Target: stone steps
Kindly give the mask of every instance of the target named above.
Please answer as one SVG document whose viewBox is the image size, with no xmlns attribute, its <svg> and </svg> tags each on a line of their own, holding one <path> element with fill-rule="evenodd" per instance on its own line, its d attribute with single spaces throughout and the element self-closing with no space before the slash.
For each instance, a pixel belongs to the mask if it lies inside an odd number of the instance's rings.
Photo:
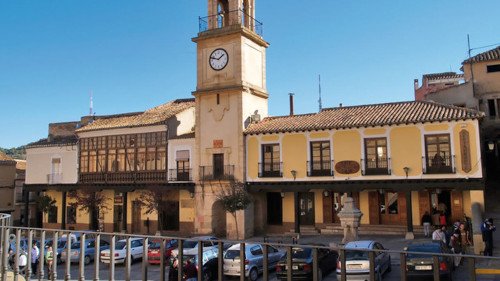
<svg viewBox="0 0 500 281">
<path fill-rule="evenodd" d="M 359 228 L 359 234 L 364 235 L 404 235 L 406 232 L 406 226 L 394 225 L 361 225 Z M 343 234 L 343 227 L 340 226 L 340 224 L 335 224 L 331 225 L 327 225 L 321 229 L 321 234 Z M 414 226 L 414 234 L 421 235 L 423 234 L 423 227 L 419 226 Z"/>
</svg>

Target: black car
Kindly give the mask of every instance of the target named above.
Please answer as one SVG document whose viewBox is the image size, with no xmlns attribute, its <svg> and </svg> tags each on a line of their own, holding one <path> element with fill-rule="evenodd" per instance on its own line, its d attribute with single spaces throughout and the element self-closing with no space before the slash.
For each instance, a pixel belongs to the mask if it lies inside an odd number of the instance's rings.
<svg viewBox="0 0 500 281">
<path fill-rule="evenodd" d="M 312 280 L 313 276 L 313 253 L 312 248 L 293 247 L 292 250 L 292 280 Z M 318 275 L 320 279 L 328 274 L 336 268 L 336 262 L 339 254 L 335 251 L 320 248 L 318 251 Z M 276 275 L 279 280 L 287 280 L 287 256 L 285 255 L 278 263 L 276 266 Z"/>
<path fill-rule="evenodd" d="M 432 280 L 433 276 L 433 259 L 432 255 L 407 253 L 407 265 L 406 267 L 408 279 L 413 279 Z M 406 247 L 404 251 L 412 252 L 435 253 L 451 254 L 451 252 L 442 241 L 431 241 L 433 242 L 417 243 L 413 243 Z M 452 273 L 454 266 L 452 257 L 439 257 L 439 269 L 441 280 L 452 280 Z"/>
</svg>

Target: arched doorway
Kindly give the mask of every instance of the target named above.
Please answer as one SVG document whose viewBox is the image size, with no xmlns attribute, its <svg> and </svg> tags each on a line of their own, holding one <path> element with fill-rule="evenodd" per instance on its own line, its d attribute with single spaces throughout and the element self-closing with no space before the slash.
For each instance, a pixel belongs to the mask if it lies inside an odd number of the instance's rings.
<svg viewBox="0 0 500 281">
<path fill-rule="evenodd" d="M 220 201 L 216 201 L 212 206 L 212 229 L 214 233 L 217 237 L 226 237 L 226 213 Z"/>
</svg>

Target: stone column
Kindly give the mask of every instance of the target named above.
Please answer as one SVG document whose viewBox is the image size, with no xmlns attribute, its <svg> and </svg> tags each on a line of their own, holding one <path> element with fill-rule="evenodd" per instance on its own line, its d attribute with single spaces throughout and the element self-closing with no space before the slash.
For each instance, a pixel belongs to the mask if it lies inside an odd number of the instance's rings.
<svg viewBox="0 0 500 281">
<path fill-rule="evenodd" d="M 409 240 L 413 240 L 415 238 L 414 236 L 413 229 L 413 225 L 412 200 L 411 191 L 406 191 L 406 199 L 407 219 L 407 231 L 405 237 L 405 239 Z"/>
<path fill-rule="evenodd" d="M 346 197 L 344 201 L 344 205 L 342 209 L 338 214 L 342 226 L 344 230 L 344 236 L 342 242 L 344 244 L 349 243 L 347 242 L 358 240 L 358 230 L 360 223 L 361 216 L 363 215 L 361 211 L 355 207 L 354 203 L 354 199 L 351 197 Z"/>
</svg>

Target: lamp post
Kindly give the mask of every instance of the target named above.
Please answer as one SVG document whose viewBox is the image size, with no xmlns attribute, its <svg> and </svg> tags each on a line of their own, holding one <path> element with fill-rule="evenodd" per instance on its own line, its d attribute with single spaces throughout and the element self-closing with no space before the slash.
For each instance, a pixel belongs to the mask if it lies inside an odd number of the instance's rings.
<svg viewBox="0 0 500 281">
<path fill-rule="evenodd" d="M 412 205 L 412 203 L 411 190 L 407 190 L 405 195 L 407 212 L 407 231 L 405 237 L 405 239 L 409 240 L 413 240 L 414 239 L 413 226 Z M 408 178 L 408 176 L 410 169 L 409 167 L 404 167 L 403 169 L 405 173 L 406 177 L 406 181 Z"/>
</svg>

